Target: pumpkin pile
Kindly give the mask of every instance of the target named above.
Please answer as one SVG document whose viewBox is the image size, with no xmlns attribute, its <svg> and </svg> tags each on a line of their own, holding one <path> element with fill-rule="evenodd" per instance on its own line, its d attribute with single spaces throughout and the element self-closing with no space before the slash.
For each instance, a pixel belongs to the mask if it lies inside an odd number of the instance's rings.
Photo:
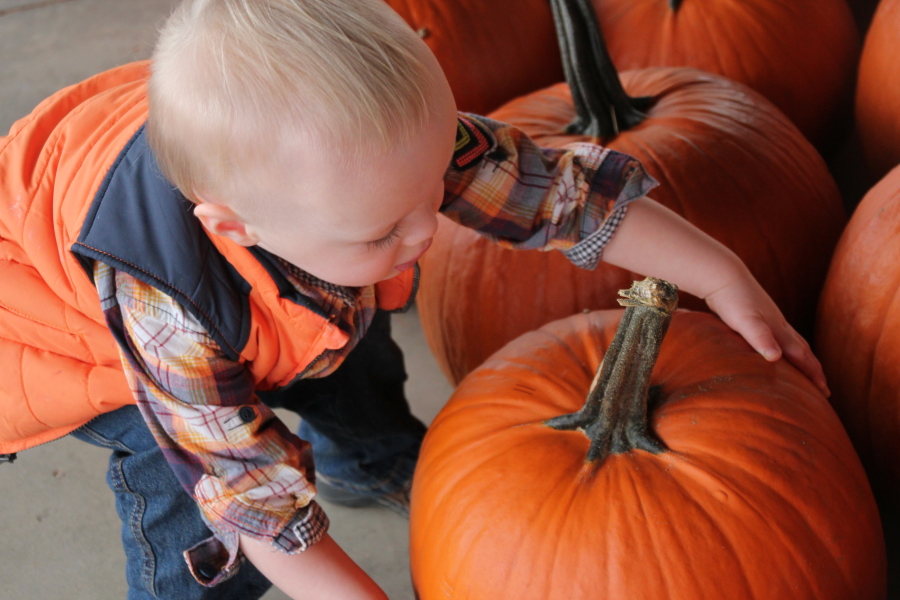
<svg viewBox="0 0 900 600">
<path fill-rule="evenodd" d="M 693 297 L 681 298 L 689 309 L 657 322 L 613 309 L 614 292 L 651 273 L 630 273 L 602 263 L 592 272 L 577 269 L 558 253 L 508 251 L 443 217 L 432 247 L 421 259 L 423 275 L 417 304 L 427 342 L 456 392 L 429 429 L 413 490 L 411 556 L 415 587 L 422 600 L 442 598 L 900 598 L 900 295 L 900 0 L 548 0 L 499 1 L 389 0 L 422 34 L 446 69 L 451 42 L 463 61 L 450 78 L 460 108 L 516 125 L 545 147 L 588 141 L 636 157 L 661 185 L 649 194 L 736 252 L 821 359 L 833 395 L 828 399 L 786 362 L 767 363 Z M 488 10 L 505 10 L 504 28 L 497 26 Z M 490 27 L 494 50 L 477 40 Z M 560 57 L 562 68 L 544 67 L 547 56 Z M 547 46 L 554 23 L 558 49 Z M 491 72 L 485 84 L 477 65 Z"/>
</svg>

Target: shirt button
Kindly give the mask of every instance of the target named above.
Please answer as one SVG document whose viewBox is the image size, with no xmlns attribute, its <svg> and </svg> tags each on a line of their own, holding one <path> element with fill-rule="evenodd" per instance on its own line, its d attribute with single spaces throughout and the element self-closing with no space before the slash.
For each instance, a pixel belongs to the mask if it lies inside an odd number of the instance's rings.
<svg viewBox="0 0 900 600">
<path fill-rule="evenodd" d="M 219 573 L 218 569 L 210 563 L 206 562 L 201 562 L 195 567 L 200 576 L 209 581 L 213 580 Z"/>
<path fill-rule="evenodd" d="M 253 408 L 248 406 L 245 406 L 239 409 L 238 415 L 244 423 L 249 423 L 256 419 L 256 412 Z"/>
</svg>

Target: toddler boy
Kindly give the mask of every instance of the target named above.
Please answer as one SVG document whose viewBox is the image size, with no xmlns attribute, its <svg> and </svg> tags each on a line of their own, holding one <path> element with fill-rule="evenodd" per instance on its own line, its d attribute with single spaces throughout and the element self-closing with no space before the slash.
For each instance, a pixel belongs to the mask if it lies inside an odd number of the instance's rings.
<svg viewBox="0 0 900 600">
<path fill-rule="evenodd" d="M 644 195 L 655 185 L 633 158 L 581 143 L 561 150 L 540 149 L 515 128 L 473 115 L 458 114 L 446 80 L 426 45 L 380 0 L 188 0 L 168 19 L 150 66 L 135 63 L 99 75 L 50 97 L 0 141 L 0 364 L 7 376 L 0 389 L 0 454 L 13 454 L 69 433 L 112 450 L 109 476 L 123 524 L 130 598 L 256 598 L 273 582 L 293 598 L 384 598 L 383 591 L 327 536 L 328 519 L 314 498 L 319 493 L 346 504 L 380 503 L 404 514 L 423 427 L 410 413 L 403 393 L 403 360 L 390 335 L 387 312 L 409 306 L 418 280 L 417 260 L 430 247 L 438 211 L 512 248 L 560 249 L 579 266 L 591 268 L 600 260 L 670 280 L 707 303 L 771 361 L 784 354 L 825 389 L 820 365 L 735 255 Z M 302 427 L 295 436 L 271 413 L 279 405 L 301 413 Z"/>
</svg>

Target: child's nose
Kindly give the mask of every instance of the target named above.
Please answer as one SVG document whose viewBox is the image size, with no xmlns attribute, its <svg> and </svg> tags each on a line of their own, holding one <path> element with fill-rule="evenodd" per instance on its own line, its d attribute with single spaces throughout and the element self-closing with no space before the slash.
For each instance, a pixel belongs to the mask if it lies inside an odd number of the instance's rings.
<svg viewBox="0 0 900 600">
<path fill-rule="evenodd" d="M 407 246 L 413 246 L 418 245 L 434 236 L 437 230 L 438 224 L 437 215 L 427 204 L 415 213 L 415 218 L 413 223 L 404 237 L 403 243 Z"/>
</svg>

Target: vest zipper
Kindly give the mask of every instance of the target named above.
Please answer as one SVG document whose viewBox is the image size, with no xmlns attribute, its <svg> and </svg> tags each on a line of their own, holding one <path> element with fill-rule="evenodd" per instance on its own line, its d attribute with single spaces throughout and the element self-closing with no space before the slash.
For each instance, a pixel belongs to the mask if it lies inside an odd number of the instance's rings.
<svg viewBox="0 0 900 600">
<path fill-rule="evenodd" d="M 418 291 L 420 276 L 420 268 L 417 262 L 414 266 L 414 277 L 411 291 L 408 299 L 403 307 L 397 309 L 386 311 L 390 313 L 404 313 L 408 311 L 414 303 Z"/>
<path fill-rule="evenodd" d="M 281 388 L 277 388 L 280 390 L 286 390 L 292 386 L 298 381 L 303 378 L 306 373 L 310 371 L 315 364 L 324 356 L 326 352 L 323 352 L 315 358 L 299 373 L 293 378 L 284 386 Z"/>
</svg>

